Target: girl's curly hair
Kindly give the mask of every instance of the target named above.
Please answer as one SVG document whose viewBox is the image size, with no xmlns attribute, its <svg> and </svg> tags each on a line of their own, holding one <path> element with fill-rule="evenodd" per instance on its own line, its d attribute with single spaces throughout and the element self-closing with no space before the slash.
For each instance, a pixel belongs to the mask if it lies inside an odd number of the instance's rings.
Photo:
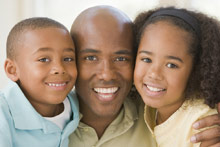
<svg viewBox="0 0 220 147">
<path fill-rule="evenodd" d="M 168 16 L 159 16 L 149 19 L 149 18 L 153 13 L 166 8 L 159 8 L 145 12 L 139 14 L 134 21 L 134 30 L 136 37 L 135 47 L 137 50 L 141 38 L 145 29 L 149 24 L 153 24 L 160 21 L 166 21 L 173 24 L 189 33 L 190 42 L 189 47 L 189 52 L 193 58 L 193 68 L 190 76 L 188 82 L 185 92 L 187 98 L 194 98 L 192 97 L 200 98 L 204 98 L 206 104 L 213 108 L 216 103 L 220 102 L 220 75 L 219 77 L 220 71 L 220 22 L 213 18 L 209 17 L 204 14 L 184 9 L 179 9 L 191 15 L 197 19 L 200 25 L 201 36 L 198 36 L 191 26 L 181 19 L 176 17 Z M 170 7 L 169 8 L 177 9 L 178 8 Z"/>
</svg>

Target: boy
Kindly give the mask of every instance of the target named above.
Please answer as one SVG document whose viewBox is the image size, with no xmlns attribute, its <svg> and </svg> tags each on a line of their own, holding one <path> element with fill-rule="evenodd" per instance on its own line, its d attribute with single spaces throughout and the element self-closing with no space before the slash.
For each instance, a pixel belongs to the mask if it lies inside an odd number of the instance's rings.
<svg viewBox="0 0 220 147">
<path fill-rule="evenodd" d="M 13 146 L 20 147 L 37 147 L 42 146 L 49 147 L 68 146 L 68 137 L 76 128 L 79 122 L 78 103 L 76 99 L 72 98 L 72 94 L 67 95 L 72 89 L 76 79 L 77 74 L 75 62 L 75 47 L 67 29 L 61 24 L 48 18 L 38 17 L 40 18 L 32 18 L 24 20 L 15 25 L 9 34 L 7 41 L 7 58 L 4 66 L 6 74 L 12 81 L 9 82 L 9 86 L 4 89 L 0 92 L 0 146 L 9 147 Z"/>
</svg>

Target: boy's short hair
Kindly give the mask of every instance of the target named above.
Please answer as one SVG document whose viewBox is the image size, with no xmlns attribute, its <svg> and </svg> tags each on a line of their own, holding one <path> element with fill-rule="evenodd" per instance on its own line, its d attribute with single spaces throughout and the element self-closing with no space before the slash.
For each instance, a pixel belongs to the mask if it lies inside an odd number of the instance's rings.
<svg viewBox="0 0 220 147">
<path fill-rule="evenodd" d="M 14 59 L 15 59 L 16 55 L 16 47 L 19 41 L 19 39 L 24 32 L 28 30 L 33 30 L 38 29 L 51 27 L 63 29 L 67 31 L 69 30 L 65 27 L 65 26 L 58 22 L 49 18 L 45 17 L 32 17 L 34 18 L 29 18 L 21 21 L 16 24 L 11 30 L 9 33 L 7 40 L 6 46 L 6 50 L 7 58 Z"/>
</svg>

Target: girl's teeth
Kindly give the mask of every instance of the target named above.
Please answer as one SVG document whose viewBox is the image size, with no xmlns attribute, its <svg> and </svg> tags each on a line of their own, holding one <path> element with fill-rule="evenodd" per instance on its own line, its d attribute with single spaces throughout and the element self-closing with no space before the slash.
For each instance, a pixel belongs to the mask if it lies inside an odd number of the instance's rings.
<svg viewBox="0 0 220 147">
<path fill-rule="evenodd" d="M 147 87 L 150 91 L 158 92 L 164 90 L 162 89 L 161 89 L 149 86 L 148 84 Z"/>
</svg>

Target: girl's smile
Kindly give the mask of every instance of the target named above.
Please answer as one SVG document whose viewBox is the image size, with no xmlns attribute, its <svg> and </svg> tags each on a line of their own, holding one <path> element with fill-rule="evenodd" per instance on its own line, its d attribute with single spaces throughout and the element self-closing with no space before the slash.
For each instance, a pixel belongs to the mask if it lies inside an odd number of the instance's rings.
<svg viewBox="0 0 220 147">
<path fill-rule="evenodd" d="M 137 89 L 145 103 L 146 104 L 154 108 L 157 108 L 159 113 L 162 112 L 175 112 L 182 104 L 184 100 L 184 93 L 191 70 L 192 66 L 192 56 L 188 52 L 189 49 L 188 44 L 189 44 L 187 38 L 188 34 L 183 30 L 168 22 L 160 21 L 153 24 L 148 25 L 143 32 L 137 54 L 136 63 L 134 74 L 134 82 Z"/>
</svg>

